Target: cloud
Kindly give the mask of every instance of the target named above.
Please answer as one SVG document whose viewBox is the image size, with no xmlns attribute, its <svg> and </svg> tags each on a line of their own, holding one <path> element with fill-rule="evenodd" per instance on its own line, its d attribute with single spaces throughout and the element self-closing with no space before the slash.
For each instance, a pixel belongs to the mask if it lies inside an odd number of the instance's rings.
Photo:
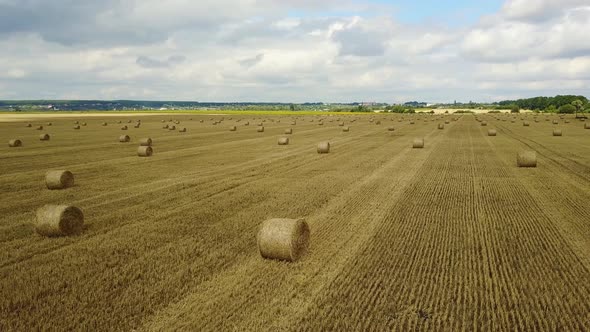
<svg viewBox="0 0 590 332">
<path fill-rule="evenodd" d="M 580 38 L 580 31 L 590 31 L 590 5 L 579 5 L 583 1 L 563 1 L 536 0 L 530 1 L 510 0 L 505 5 L 500 13 L 492 19 L 485 20 L 483 25 L 473 29 L 466 35 L 462 44 L 462 49 L 465 55 L 474 59 L 489 62 L 498 62 L 517 61 L 533 57 L 552 58 L 575 57 L 590 53 L 590 40 L 586 38 Z M 559 10 L 550 10 L 559 6 Z"/>
<path fill-rule="evenodd" d="M 175 56 L 171 56 L 165 60 L 160 60 L 156 59 L 146 56 L 141 56 L 137 57 L 136 64 L 144 68 L 166 68 L 178 65 L 182 63 L 186 60 L 186 57 L 177 55 Z"/>
<path fill-rule="evenodd" d="M 582 32 L 590 30 L 590 6 L 586 0 L 507 0 L 501 8 L 470 23 L 448 25 L 444 22 L 406 23 L 393 8 L 370 2 L 354 0 L 297 1 L 283 0 L 156 1 L 108 0 L 102 1 L 78 0 L 0 0 L 0 47 L 2 54 L 0 65 L 0 98 L 122 98 L 228 101 L 346 102 L 368 100 L 399 102 L 410 100 L 439 101 L 497 100 L 507 96 L 524 97 L 538 94 L 575 93 L 590 94 L 590 39 L 584 37 Z"/>
</svg>

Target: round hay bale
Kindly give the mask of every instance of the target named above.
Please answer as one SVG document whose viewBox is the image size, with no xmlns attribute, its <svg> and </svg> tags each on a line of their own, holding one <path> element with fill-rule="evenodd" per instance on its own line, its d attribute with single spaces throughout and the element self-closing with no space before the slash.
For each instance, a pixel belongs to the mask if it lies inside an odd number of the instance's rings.
<svg viewBox="0 0 590 332">
<path fill-rule="evenodd" d="M 345 127 L 343 127 L 342 130 L 344 132 L 349 132 L 350 128 L 347 126 Z"/>
<path fill-rule="evenodd" d="M 85 126 L 87 126 L 87 124 L 88 123 L 84 122 L 80 125 Z"/>
<path fill-rule="evenodd" d="M 52 237 L 74 235 L 79 233 L 83 230 L 84 220 L 83 212 L 79 208 L 69 205 L 45 205 L 36 211 L 35 229 L 37 233 L 43 236 Z"/>
<path fill-rule="evenodd" d="M 379 120 L 375 122 L 376 125 L 380 125 L 381 123 L 381 121 Z"/>
<path fill-rule="evenodd" d="M 318 122 L 319 127 L 320 126 L 323 126 L 325 124 L 322 122 Z"/>
<path fill-rule="evenodd" d="M 237 131 L 237 127 L 235 126 L 231 126 L 229 130 L 232 131 Z"/>
<path fill-rule="evenodd" d="M 537 166 L 537 162 L 536 153 L 535 151 L 522 151 L 517 153 L 517 166 L 520 167 L 535 167 Z"/>
<path fill-rule="evenodd" d="M 417 138 L 415 139 L 414 139 L 412 147 L 415 148 L 424 148 L 424 139 L 422 138 Z"/>
<path fill-rule="evenodd" d="M 482 121 L 481 124 L 481 126 L 487 126 L 487 121 Z"/>
<path fill-rule="evenodd" d="M 103 122 L 102 125 L 103 126 L 107 126 L 108 125 L 107 122 Z"/>
<path fill-rule="evenodd" d="M 128 130 L 128 127 L 125 125 L 121 127 L 121 130 Z"/>
<path fill-rule="evenodd" d="M 293 133 L 293 129 L 291 128 L 287 128 L 286 130 L 285 128 L 284 134 L 291 134 Z"/>
<path fill-rule="evenodd" d="M 257 129 L 257 132 L 264 132 L 264 127 L 263 126 L 259 126 Z"/>
<path fill-rule="evenodd" d="M 73 127 L 73 129 L 78 130 L 81 128 L 79 127 L 81 126 L 77 125 Z"/>
<path fill-rule="evenodd" d="M 79 121 L 75 121 L 74 124 L 78 125 L 79 123 Z"/>
<path fill-rule="evenodd" d="M 40 125 L 36 127 L 36 130 L 43 130 L 44 127 L 41 125 Z"/>
<path fill-rule="evenodd" d="M 179 132 L 187 132 L 187 129 L 184 127 L 180 129 L 179 128 Z"/>
<path fill-rule="evenodd" d="M 19 139 L 10 139 L 8 143 L 9 147 L 21 147 L 22 145 L 22 141 Z"/>
<path fill-rule="evenodd" d="M 489 129 L 488 132 L 488 136 L 496 136 L 497 134 L 497 133 L 496 129 Z"/>
<path fill-rule="evenodd" d="M 122 123 L 119 119 L 119 121 L 117 121 L 117 124 L 121 124 Z"/>
<path fill-rule="evenodd" d="M 562 136 L 562 130 L 560 129 L 554 129 L 553 132 L 553 136 Z"/>
<path fill-rule="evenodd" d="M 130 142 L 130 136 L 126 135 L 121 135 L 119 138 L 119 142 L 124 143 Z"/>
<path fill-rule="evenodd" d="M 278 140 L 278 145 L 288 145 L 289 143 L 289 138 L 287 137 L 280 137 Z"/>
<path fill-rule="evenodd" d="M 201 123 L 203 123 L 205 121 L 201 119 L 201 120 L 198 121 Z"/>
<path fill-rule="evenodd" d="M 395 131 L 395 127 L 391 126 L 389 128 L 388 126 L 388 131 Z"/>
<path fill-rule="evenodd" d="M 438 129 L 440 130 L 444 129 L 444 124 L 440 123 L 439 125 L 438 123 Z"/>
<path fill-rule="evenodd" d="M 165 120 L 163 119 L 160 121 L 163 123 L 165 123 Z M 202 121 L 202 120 L 201 119 L 201 121 Z"/>
<path fill-rule="evenodd" d="M 261 126 L 263 126 L 263 123 L 261 122 L 257 123 L 256 125 L 260 127 Z"/>
<path fill-rule="evenodd" d="M 167 128 L 172 131 L 172 130 L 176 130 L 176 126 L 175 125 L 171 125 Z"/>
<path fill-rule="evenodd" d="M 317 153 L 320 154 L 325 154 L 329 153 L 330 149 L 330 143 L 328 142 L 320 142 L 317 146 Z"/>
<path fill-rule="evenodd" d="M 139 145 L 142 146 L 152 146 L 152 139 L 148 137 L 149 138 L 143 138 L 139 140 Z"/>
<path fill-rule="evenodd" d="M 523 121 L 523 126 L 530 126 L 530 123 L 527 121 Z"/>
<path fill-rule="evenodd" d="M 446 119 L 445 124 L 450 124 L 450 122 L 451 121 L 447 120 Z"/>
<path fill-rule="evenodd" d="M 49 126 L 52 126 L 52 122 L 49 122 L 45 125 Z"/>
<path fill-rule="evenodd" d="M 151 146 L 139 146 L 137 152 L 138 156 L 143 157 L 148 157 L 152 156 L 153 152 L 153 150 Z"/>
<path fill-rule="evenodd" d="M 556 124 L 557 126 L 558 122 L 557 120 L 553 120 L 552 122 L 555 126 Z"/>
<path fill-rule="evenodd" d="M 590 123 L 585 123 L 584 125 L 584 129 L 590 129 Z"/>
<path fill-rule="evenodd" d="M 140 128 L 140 125 L 142 124 L 138 123 L 134 125 L 134 128 Z"/>
<path fill-rule="evenodd" d="M 292 121 L 291 124 L 292 125 L 296 125 L 296 121 Z"/>
<path fill-rule="evenodd" d="M 45 180 L 46 185 L 48 189 L 52 190 L 61 189 L 65 189 L 74 186 L 74 176 L 72 172 L 65 170 L 51 170 L 46 173 Z"/>
<path fill-rule="evenodd" d="M 257 241 L 259 252 L 263 258 L 282 260 L 293 262 L 298 260 L 301 256 L 305 254 L 309 245 L 310 230 L 308 225 L 304 219 L 291 219 L 273 218 L 263 222 L 257 236 Z"/>
<path fill-rule="evenodd" d="M 46 133 L 45 134 L 41 134 L 39 137 L 41 141 L 49 141 L 50 139 L 50 135 Z"/>
<path fill-rule="evenodd" d="M 169 127 L 167 124 L 162 127 L 164 129 L 168 129 Z"/>
<path fill-rule="evenodd" d="M 128 120 L 127 123 L 132 123 L 132 120 Z"/>
<path fill-rule="evenodd" d="M 411 126 L 412 125 L 416 123 L 414 121 L 410 121 Z"/>
<path fill-rule="evenodd" d="M 249 126 L 249 122 L 247 120 L 244 124 L 244 126 Z"/>
<path fill-rule="evenodd" d="M 33 126 L 31 125 L 33 124 L 29 123 L 25 126 L 29 128 Z"/>
</svg>

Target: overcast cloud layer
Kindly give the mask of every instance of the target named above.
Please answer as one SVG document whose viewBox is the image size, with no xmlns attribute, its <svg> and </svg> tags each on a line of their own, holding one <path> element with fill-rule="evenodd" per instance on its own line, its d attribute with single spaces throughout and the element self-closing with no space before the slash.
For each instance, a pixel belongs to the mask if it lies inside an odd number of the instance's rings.
<svg viewBox="0 0 590 332">
<path fill-rule="evenodd" d="M 408 23 L 394 5 L 354 1 L 268 0 L 227 0 L 205 1 L 179 0 L 158 1 L 154 0 L 0 0 L 0 99 L 135 99 L 225 101 L 340 102 L 363 101 L 401 102 L 412 100 L 439 102 L 479 100 L 490 101 L 542 95 L 571 94 L 590 95 L 590 2 L 586 0 L 507 0 L 499 5 L 499 9 L 463 23 L 432 19 Z"/>
</svg>

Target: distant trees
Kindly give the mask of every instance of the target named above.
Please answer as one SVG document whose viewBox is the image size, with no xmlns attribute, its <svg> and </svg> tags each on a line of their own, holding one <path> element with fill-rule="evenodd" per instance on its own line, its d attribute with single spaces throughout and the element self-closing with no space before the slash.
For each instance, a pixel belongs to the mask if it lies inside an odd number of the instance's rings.
<svg viewBox="0 0 590 332">
<path fill-rule="evenodd" d="M 521 108 L 520 107 L 519 105 L 515 104 L 514 104 L 510 106 L 511 113 L 519 113 Z"/>
<path fill-rule="evenodd" d="M 514 104 L 518 105 L 522 109 L 527 109 L 539 111 L 543 111 L 546 110 L 552 106 L 556 109 L 560 108 L 560 107 L 571 103 L 577 100 L 581 101 L 583 105 L 588 104 L 588 100 L 585 96 L 565 95 L 560 95 L 553 97 L 537 97 L 525 99 L 521 99 L 514 101 L 507 100 L 499 102 L 498 105 L 506 107 L 510 107 L 510 105 Z"/>
<path fill-rule="evenodd" d="M 560 113 L 571 114 L 575 113 L 577 109 L 576 108 L 574 105 L 570 104 L 566 104 L 566 105 L 561 106 L 558 111 Z"/>
</svg>

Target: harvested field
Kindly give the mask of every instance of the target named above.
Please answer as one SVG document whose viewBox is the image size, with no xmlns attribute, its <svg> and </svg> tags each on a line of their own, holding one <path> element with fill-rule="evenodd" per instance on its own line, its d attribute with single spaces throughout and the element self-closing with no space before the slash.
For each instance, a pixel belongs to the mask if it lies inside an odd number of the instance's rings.
<svg viewBox="0 0 590 332">
<path fill-rule="evenodd" d="M 369 122 L 369 115 L 323 116 L 282 116 L 220 115 L 176 114 L 172 117 L 189 131 L 162 130 L 162 120 L 168 121 L 172 115 L 142 114 L 116 118 L 126 122 L 140 120 L 142 125 L 133 131 L 134 140 L 150 136 L 158 150 L 149 158 L 139 158 L 137 144 L 119 144 L 120 129 L 110 117 L 23 117 L 0 124 L 0 211 L 0 331 L 71 330 L 301 331 L 516 330 L 590 331 L 590 133 L 579 121 L 559 122 L 565 136 L 554 138 L 552 121 L 534 122 L 532 115 L 513 123 L 511 115 L 477 115 L 489 125 L 484 127 L 471 115 L 462 115 L 439 130 L 433 121 L 444 121 L 437 115 L 381 115 L 381 121 L 395 120 L 395 132 Z M 307 251 L 294 262 L 262 258 L 256 239 L 264 221 L 276 218 L 305 220 L 310 229 Z M 72 205 L 83 211 L 84 228 L 78 235 L 45 237 L 35 232 L 36 210 L 46 205 Z M 76 175 L 76 185 L 65 190 L 46 190 L 45 172 L 64 168 Z M 519 151 L 535 151 L 538 163 L 536 168 L 517 167 L 515 158 Z M 45 128 L 52 140 L 39 141 L 39 132 L 25 125 L 50 121 L 54 125 Z M 248 122 L 264 125 L 264 135 L 252 129 L 229 132 L 227 128 Z M 287 146 L 278 146 L 277 139 L 297 122 Z M 331 142 L 329 154 L 317 154 L 318 142 Z M 412 142 L 417 136 L 427 141 L 423 149 L 412 149 Z M 11 149 L 6 142 L 18 137 L 24 146 Z M 72 127 L 74 118 L 89 124 L 79 131 Z M 340 122 L 355 122 L 353 130 L 344 133 Z M 495 137 L 488 136 L 489 127 L 498 131 Z"/>
</svg>

